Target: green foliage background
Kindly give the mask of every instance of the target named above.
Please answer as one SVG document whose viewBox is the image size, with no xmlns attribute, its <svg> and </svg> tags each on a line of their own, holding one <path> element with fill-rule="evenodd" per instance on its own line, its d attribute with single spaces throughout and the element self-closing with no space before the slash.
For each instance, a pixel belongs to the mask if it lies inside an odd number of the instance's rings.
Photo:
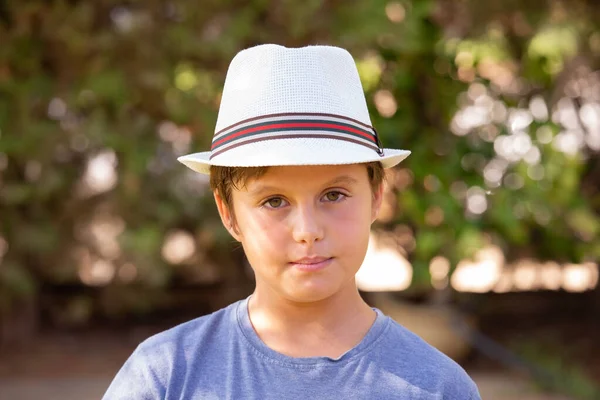
<svg viewBox="0 0 600 400">
<path fill-rule="evenodd" d="M 228 63 L 238 50 L 268 41 L 289 46 L 332 44 L 347 48 L 357 60 L 374 123 L 385 146 L 410 149 L 414 154 L 398 169 L 394 189 L 397 206 L 384 227 L 405 226 L 414 238 L 407 254 L 415 269 L 415 286 L 427 286 L 429 261 L 436 255 L 446 255 L 453 265 L 488 242 L 499 244 L 509 259 L 523 256 L 573 262 L 600 260 L 600 165 L 597 148 L 582 139 L 577 151 L 562 151 L 556 138 L 568 128 L 589 139 L 596 134 L 580 120 L 585 104 L 600 104 L 597 92 L 584 90 L 598 80 L 600 55 L 600 5 L 590 1 L 468 1 L 430 0 L 390 2 L 378 0 L 328 1 L 149 1 L 2 0 L 0 10 L 0 314 L 52 287 L 80 285 L 82 259 L 108 259 L 117 273 L 99 288 L 99 304 L 76 297 L 69 309 L 74 318 L 88 319 L 91 307 L 108 316 L 151 309 L 164 299 L 158 295 L 179 282 L 229 282 L 243 271 L 207 193 L 206 182 L 174 161 L 181 153 L 209 149 L 219 103 L 219 96 Z M 532 120 L 520 129 L 540 151 L 538 162 L 503 161 L 503 178 L 496 186 L 485 182 L 484 171 L 491 161 L 499 158 L 494 144 L 497 137 L 515 135 L 511 112 L 528 111 L 533 98 L 542 98 L 551 116 Z M 117 164 L 118 182 L 110 190 L 86 194 L 81 185 L 89 159 L 99 155 Z M 160 255 L 165 237 L 176 230 L 190 231 L 199 247 L 197 254 L 179 265 L 172 265 Z M 455 135 L 456 114 L 482 100 L 481 93 L 500 116 Z M 98 239 L 86 228 L 95 218 L 119 227 L 116 252 L 104 255 Z M 578 127 L 567 127 L 551 114 L 565 100 L 574 106 Z M 488 204 L 483 214 L 467 211 L 465 191 L 473 186 Z M 391 113 L 383 107 L 393 97 Z M 133 264 L 136 276 L 127 273 Z"/>
</svg>

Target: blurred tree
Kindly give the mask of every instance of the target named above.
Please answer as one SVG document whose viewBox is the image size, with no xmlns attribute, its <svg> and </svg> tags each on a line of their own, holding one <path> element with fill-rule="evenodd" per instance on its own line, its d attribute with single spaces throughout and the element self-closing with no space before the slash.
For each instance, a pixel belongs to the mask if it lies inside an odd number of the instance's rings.
<svg viewBox="0 0 600 400">
<path fill-rule="evenodd" d="M 99 289 L 73 297 L 72 307 L 43 308 L 58 320 L 79 323 L 97 312 L 112 315 L 158 308 L 165 298 L 155 295 L 174 284 L 222 285 L 239 290 L 223 294 L 212 306 L 222 305 L 248 288 L 248 271 L 219 222 L 204 178 L 188 171 L 174 160 L 180 154 L 209 148 L 227 65 L 237 51 L 255 44 L 273 42 L 289 46 L 326 43 L 347 47 L 356 58 L 374 122 L 386 146 L 412 149 L 413 155 L 390 176 L 391 188 L 398 201 L 384 225 L 397 230 L 415 270 L 415 287 L 429 287 L 428 262 L 440 254 L 455 264 L 489 242 L 500 245 L 509 258 L 526 256 L 563 261 L 600 260 L 600 162 L 597 156 L 600 146 L 600 56 L 599 3 L 588 1 L 385 1 L 231 1 L 192 3 L 180 0 L 122 1 L 1 0 L 0 11 L 0 319 L 24 299 L 34 299 L 45 287 L 88 286 Z"/>
</svg>

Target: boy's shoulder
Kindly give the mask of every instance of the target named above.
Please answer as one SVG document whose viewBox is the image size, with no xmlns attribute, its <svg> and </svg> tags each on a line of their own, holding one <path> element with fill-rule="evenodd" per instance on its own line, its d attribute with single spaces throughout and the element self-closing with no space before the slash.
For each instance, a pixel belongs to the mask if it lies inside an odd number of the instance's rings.
<svg viewBox="0 0 600 400">
<path fill-rule="evenodd" d="M 413 358 L 411 357 L 427 358 L 431 358 L 441 362 L 450 366 L 457 365 L 455 361 L 454 361 L 445 354 L 427 342 L 422 338 L 404 326 L 400 320 L 399 322 L 388 316 L 389 322 L 389 331 L 386 335 L 386 340 L 397 344 L 402 342 L 403 346 L 394 346 L 395 351 L 401 352 L 404 357 Z"/>
<path fill-rule="evenodd" d="M 220 351 L 227 345 L 235 331 L 235 312 L 238 302 L 210 314 L 196 318 L 154 335 L 140 343 L 117 374 L 106 393 L 102 399 L 169 398 L 166 393 L 170 390 L 178 390 L 184 387 L 189 362 L 200 357 L 205 363 L 210 364 L 219 361 Z"/>
<path fill-rule="evenodd" d="M 379 346 L 378 355 L 382 363 L 389 371 L 409 378 L 418 387 L 430 387 L 442 384 L 444 393 L 455 393 L 458 398 L 470 399 L 471 393 L 477 393 L 476 385 L 465 371 L 458 363 L 397 322 L 388 316 L 390 321 L 388 330 L 382 339 L 383 343 Z"/>
<path fill-rule="evenodd" d="M 177 351 L 177 348 L 184 348 L 192 346 L 196 346 L 204 340 L 210 341 L 211 337 L 223 338 L 231 334 L 236 322 L 236 311 L 240 300 L 229 305 L 210 314 L 204 315 L 188 321 L 156 334 L 147 338 L 138 346 L 138 350 L 148 355 L 154 354 L 160 356 Z"/>
</svg>

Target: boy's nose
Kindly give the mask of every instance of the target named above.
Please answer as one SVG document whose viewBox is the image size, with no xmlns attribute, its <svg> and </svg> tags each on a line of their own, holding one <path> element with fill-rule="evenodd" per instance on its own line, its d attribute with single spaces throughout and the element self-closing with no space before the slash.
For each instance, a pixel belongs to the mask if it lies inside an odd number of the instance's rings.
<svg viewBox="0 0 600 400">
<path fill-rule="evenodd" d="M 323 239 L 324 231 L 322 225 L 319 223 L 316 211 L 311 207 L 299 207 L 294 214 L 292 230 L 294 240 L 301 243 L 304 242 L 310 244 L 316 241 Z"/>
</svg>

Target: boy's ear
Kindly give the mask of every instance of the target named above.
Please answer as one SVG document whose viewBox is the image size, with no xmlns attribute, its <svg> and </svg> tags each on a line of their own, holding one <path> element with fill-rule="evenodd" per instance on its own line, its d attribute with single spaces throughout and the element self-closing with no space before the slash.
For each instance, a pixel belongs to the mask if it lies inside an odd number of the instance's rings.
<svg viewBox="0 0 600 400">
<path fill-rule="evenodd" d="M 384 184 L 382 182 L 378 187 L 373 193 L 372 200 L 372 224 L 377 219 L 378 213 L 381 207 L 383 199 Z"/>
<path fill-rule="evenodd" d="M 238 232 L 235 226 L 235 220 L 232 213 L 229 208 L 226 204 L 221 196 L 215 190 L 213 193 L 216 205 L 222 222 L 224 226 L 228 231 L 232 235 L 236 241 L 240 242 L 240 237 Z"/>
</svg>

